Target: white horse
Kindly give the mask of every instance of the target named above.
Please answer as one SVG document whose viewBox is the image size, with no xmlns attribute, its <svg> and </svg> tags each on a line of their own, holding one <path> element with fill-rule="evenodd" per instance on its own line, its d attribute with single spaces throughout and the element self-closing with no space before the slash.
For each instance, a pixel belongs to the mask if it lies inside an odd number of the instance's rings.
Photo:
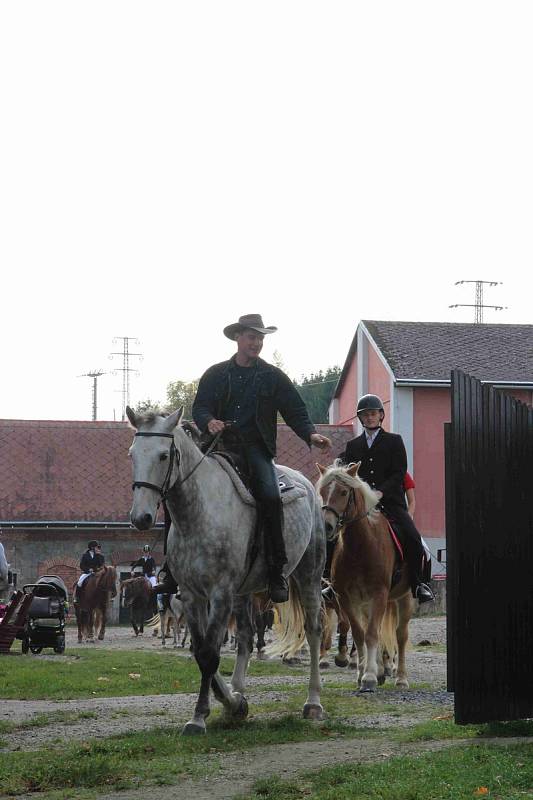
<svg viewBox="0 0 533 800">
<path fill-rule="evenodd" d="M 209 714 L 209 688 L 233 719 L 246 718 L 248 706 L 244 693 L 246 672 L 253 645 L 253 625 L 251 593 L 266 590 L 267 572 L 262 546 L 256 542 L 256 504 L 231 469 L 216 457 L 205 457 L 179 425 L 182 408 L 166 417 L 151 413 L 137 415 L 128 407 L 127 415 L 136 432 L 130 452 L 133 464 L 134 498 L 130 516 L 133 524 L 138 530 L 149 530 L 155 523 L 158 505 L 164 496 L 172 521 L 167 546 L 167 562 L 179 585 L 195 657 L 201 672 L 201 686 L 193 718 L 183 728 L 185 734 L 206 733 L 205 720 Z M 307 699 L 303 711 L 304 718 L 321 719 L 319 656 L 321 631 L 320 612 L 321 599 L 320 582 L 325 560 L 325 535 L 320 502 L 312 484 L 297 471 L 282 468 L 294 488 L 284 494 L 285 540 L 288 562 L 284 570 L 289 577 L 290 597 L 283 618 L 286 622 L 286 633 L 279 645 L 279 653 L 290 653 L 298 649 L 307 635 L 311 664 Z M 237 655 L 230 687 L 218 673 L 220 650 L 232 610 L 237 620 Z"/>
</svg>

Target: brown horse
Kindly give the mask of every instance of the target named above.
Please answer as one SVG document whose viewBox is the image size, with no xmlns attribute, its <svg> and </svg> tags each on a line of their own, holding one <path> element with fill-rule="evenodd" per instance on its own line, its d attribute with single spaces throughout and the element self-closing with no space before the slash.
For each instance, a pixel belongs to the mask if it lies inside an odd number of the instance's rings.
<svg viewBox="0 0 533 800">
<path fill-rule="evenodd" d="M 359 464 L 351 464 L 346 468 L 336 461 L 330 468 L 317 465 L 321 474 L 317 488 L 322 498 L 324 519 L 327 533 L 330 538 L 338 537 L 331 568 L 332 586 L 337 595 L 342 612 L 339 616 L 339 655 L 335 662 L 342 666 L 348 663 L 346 637 L 350 627 L 358 656 L 358 683 L 362 691 L 374 691 L 378 683 L 384 683 L 383 651 L 387 652 L 391 660 L 397 656 L 396 686 L 408 688 L 405 661 L 405 654 L 408 637 L 408 626 L 413 607 L 406 561 L 397 562 L 397 554 L 386 517 L 376 510 L 379 500 L 378 495 L 357 475 Z"/>
<path fill-rule="evenodd" d="M 144 625 L 148 617 L 153 618 L 153 602 L 152 587 L 149 580 L 145 577 L 140 575 L 122 581 L 120 585 L 122 596 L 122 607 L 130 609 L 130 620 L 136 637 L 144 634 Z"/>
<path fill-rule="evenodd" d="M 94 642 L 94 636 L 96 632 L 99 640 L 103 640 L 105 635 L 106 617 L 109 600 L 117 595 L 116 584 L 117 577 L 115 566 L 103 566 L 85 580 L 83 584 L 76 593 L 76 585 L 74 589 L 74 605 L 78 627 L 78 643 L 85 641 Z"/>
</svg>

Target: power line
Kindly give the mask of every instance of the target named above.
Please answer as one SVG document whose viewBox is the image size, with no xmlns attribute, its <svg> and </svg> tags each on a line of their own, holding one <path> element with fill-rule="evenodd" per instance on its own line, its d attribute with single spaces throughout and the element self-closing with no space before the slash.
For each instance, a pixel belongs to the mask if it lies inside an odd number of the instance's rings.
<svg viewBox="0 0 533 800">
<path fill-rule="evenodd" d="M 92 420 L 95 421 L 97 420 L 97 381 L 100 376 L 106 373 L 102 370 L 94 370 L 88 373 L 85 373 L 77 377 L 89 377 L 93 379 L 92 392 Z"/>
<path fill-rule="evenodd" d="M 123 367 L 113 370 L 113 373 L 122 372 L 122 421 L 126 420 L 126 408 L 129 404 L 130 400 L 130 373 L 134 372 L 138 374 L 138 370 L 131 368 L 129 364 L 130 357 L 137 357 L 142 359 L 142 353 L 134 353 L 130 351 L 130 342 L 134 342 L 139 345 L 139 340 L 132 337 L 123 336 L 125 337 L 114 337 L 113 343 L 122 341 L 122 351 L 118 352 L 112 352 L 109 357 L 112 359 L 115 356 L 122 356 Z"/>
<path fill-rule="evenodd" d="M 476 287 L 475 292 L 475 304 L 454 304 L 449 306 L 449 308 L 468 307 L 475 308 L 475 323 L 483 323 L 483 308 L 490 308 L 494 310 L 503 310 L 508 307 L 496 305 L 487 305 L 483 304 L 483 285 L 492 286 L 502 285 L 502 282 L 478 280 L 461 280 L 455 282 L 455 285 L 470 283 L 474 283 Z"/>
</svg>

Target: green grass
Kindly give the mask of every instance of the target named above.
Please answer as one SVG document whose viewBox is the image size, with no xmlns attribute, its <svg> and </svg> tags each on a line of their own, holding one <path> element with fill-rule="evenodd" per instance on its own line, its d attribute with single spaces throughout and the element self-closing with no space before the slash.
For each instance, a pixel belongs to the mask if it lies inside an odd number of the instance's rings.
<svg viewBox="0 0 533 800">
<path fill-rule="evenodd" d="M 9 753 L 9 758 L 0 759 L 0 784 L 3 793 L 11 796 L 28 792 L 46 792 L 71 788 L 127 789 L 140 785 L 177 782 L 181 775 L 200 778 L 218 770 L 220 757 L 225 753 L 238 751 L 264 745 L 301 741 L 320 741 L 349 734 L 358 735 L 357 730 L 336 722 L 310 723 L 295 715 L 285 715 L 274 719 L 248 720 L 244 725 L 225 721 L 217 709 L 210 720 L 208 736 L 191 738 L 181 737 L 179 726 L 165 726 L 145 731 L 110 737 L 104 740 L 93 740 L 34 751 Z"/>
<path fill-rule="evenodd" d="M 468 747 L 456 747 L 415 757 L 402 756 L 377 764 L 349 764 L 328 768 L 301 776 L 296 780 L 284 781 L 274 776 L 257 782 L 253 793 L 246 795 L 246 800 L 295 800 L 300 797 L 309 800 L 471 800 L 477 797 L 486 797 L 490 800 L 522 800 L 533 797 L 533 744 L 524 744 L 507 747 L 476 744 Z"/>
<path fill-rule="evenodd" d="M 533 720 L 523 720 L 507 722 L 496 722 L 480 724 L 460 725 L 455 724 L 451 714 L 444 714 L 441 718 L 437 717 L 422 723 L 415 725 L 407 730 L 397 731 L 393 737 L 399 741 L 408 742 L 453 739 L 461 739 L 479 737 L 503 737 L 521 736 L 533 737 Z"/>
<path fill-rule="evenodd" d="M 68 651 L 68 657 L 40 659 L 30 655 L 0 659 L 0 698 L 7 699 L 31 700 L 38 699 L 63 700 L 96 697 L 168 694 L 198 691 L 200 674 L 195 662 L 171 652 L 91 649 L 87 647 Z M 280 661 L 264 661 L 254 660 L 250 663 L 249 676 L 262 676 L 295 674 L 294 668 L 285 667 Z M 221 670 L 224 675 L 232 674 L 233 658 L 223 658 L 221 662 Z"/>
</svg>

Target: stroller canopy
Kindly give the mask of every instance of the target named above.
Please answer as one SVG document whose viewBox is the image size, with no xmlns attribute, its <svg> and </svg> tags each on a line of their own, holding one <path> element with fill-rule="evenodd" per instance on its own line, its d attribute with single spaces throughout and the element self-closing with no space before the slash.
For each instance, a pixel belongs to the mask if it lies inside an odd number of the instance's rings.
<svg viewBox="0 0 533 800">
<path fill-rule="evenodd" d="M 53 575 L 44 575 L 37 579 L 34 591 L 34 596 L 47 596 L 59 594 L 62 599 L 67 600 L 68 598 L 68 591 L 64 582 L 59 576 Z"/>
</svg>

